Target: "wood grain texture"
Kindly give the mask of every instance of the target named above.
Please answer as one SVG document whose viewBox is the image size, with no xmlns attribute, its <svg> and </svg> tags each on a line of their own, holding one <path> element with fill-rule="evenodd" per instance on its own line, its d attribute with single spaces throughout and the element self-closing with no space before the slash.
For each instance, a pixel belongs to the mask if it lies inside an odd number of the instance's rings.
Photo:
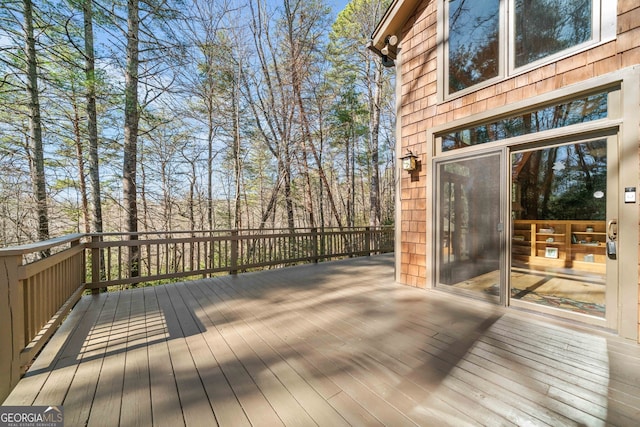
<svg viewBox="0 0 640 427">
<path fill-rule="evenodd" d="M 68 425 L 158 426 L 203 425 L 239 426 L 376 425 L 536 425 L 634 426 L 640 418 L 640 346 L 602 331 L 448 295 L 394 284 L 392 256 L 384 255 L 159 286 L 84 297 L 4 404 L 64 405 Z"/>
</svg>

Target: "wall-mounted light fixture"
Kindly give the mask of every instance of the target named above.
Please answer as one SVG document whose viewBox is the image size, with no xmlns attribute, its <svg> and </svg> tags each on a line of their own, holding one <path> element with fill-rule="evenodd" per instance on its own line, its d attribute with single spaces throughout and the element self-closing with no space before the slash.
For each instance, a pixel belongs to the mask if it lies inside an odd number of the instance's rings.
<svg viewBox="0 0 640 427">
<path fill-rule="evenodd" d="M 381 50 L 382 55 L 389 55 L 390 52 L 389 49 L 390 46 L 394 46 L 398 43 L 398 39 L 396 35 L 387 35 L 385 39 L 385 45 Z"/>
<path fill-rule="evenodd" d="M 395 46 L 398 42 L 398 37 L 395 35 L 387 35 L 385 39 L 385 45 L 380 51 L 382 58 L 382 62 L 385 67 L 392 67 L 396 64 L 393 60 L 389 58 L 390 52 L 389 46 Z"/>
<path fill-rule="evenodd" d="M 408 172 L 411 172 L 415 170 L 417 166 L 417 161 L 418 157 L 409 150 L 407 150 L 407 154 L 401 158 L 402 169 Z"/>
</svg>

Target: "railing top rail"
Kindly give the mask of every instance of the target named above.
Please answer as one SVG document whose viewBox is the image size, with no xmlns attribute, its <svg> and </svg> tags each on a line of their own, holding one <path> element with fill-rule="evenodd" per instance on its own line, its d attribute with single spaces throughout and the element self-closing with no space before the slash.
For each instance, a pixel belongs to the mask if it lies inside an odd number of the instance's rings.
<svg viewBox="0 0 640 427">
<path fill-rule="evenodd" d="M 81 239 L 87 235 L 81 233 L 77 233 L 50 239 L 45 241 L 28 244 L 17 246 L 13 246 L 5 248 L 0 248 L 0 256 L 13 256 L 29 254 L 35 252 L 44 251 L 63 244 L 81 240 Z"/>
<path fill-rule="evenodd" d="M 45 241 L 10 247 L 0 248 L 0 256 L 18 256 L 47 250 L 63 244 L 78 241 L 84 238 L 102 237 L 145 236 L 157 236 L 167 240 L 169 235 L 175 236 L 180 235 L 194 235 L 201 236 L 227 234 L 235 233 L 244 238 L 251 237 L 251 233 L 276 233 L 279 235 L 287 235 L 292 231 L 288 228 L 270 228 L 268 229 L 249 229 L 193 230 L 180 231 L 136 232 L 120 232 L 90 233 L 86 234 L 80 233 L 71 234 L 50 239 Z M 328 233 L 337 233 L 342 232 L 347 233 L 356 231 L 393 229 L 393 226 L 382 226 L 378 227 L 362 226 L 354 227 L 325 227 L 320 229 L 308 227 L 294 228 L 293 233 L 302 234 L 322 231 Z M 261 234 L 256 234 L 257 238 Z"/>
<path fill-rule="evenodd" d="M 230 229 L 208 230 L 153 231 L 127 232 L 114 232 L 90 233 L 85 235 L 90 238 L 97 237 L 107 238 L 111 237 L 136 236 L 157 236 L 161 238 L 165 238 L 170 235 L 175 236 L 182 235 L 186 235 L 190 236 L 195 235 L 199 236 L 218 235 L 228 235 L 234 233 L 241 235 L 253 234 L 260 235 L 268 233 L 291 234 L 291 230 L 287 228 L 269 228 L 267 229 Z M 362 226 L 344 227 L 341 229 L 338 227 L 327 227 L 321 228 L 301 227 L 293 229 L 293 233 L 304 233 L 319 232 L 344 232 L 363 231 L 368 230 L 373 231 L 378 230 L 393 229 L 393 226 L 382 226 L 378 227 Z"/>
<path fill-rule="evenodd" d="M 91 237 L 101 236 L 103 237 L 151 235 L 184 234 L 201 234 L 230 233 L 234 232 L 243 233 L 266 232 L 291 232 L 289 228 L 283 227 L 281 228 L 261 228 L 226 229 L 206 230 L 182 230 L 176 231 L 172 230 L 158 231 L 121 232 L 114 232 L 92 233 L 86 234 L 86 236 Z M 328 231 L 334 230 L 339 231 L 363 230 L 370 229 L 374 230 L 379 229 L 392 229 L 394 226 L 381 226 L 377 227 L 365 226 L 356 226 L 354 227 L 344 227 L 341 229 L 338 227 L 315 227 L 317 231 L 323 230 Z M 298 232 L 305 230 L 313 231 L 314 227 L 297 227 L 292 230 Z"/>
</svg>

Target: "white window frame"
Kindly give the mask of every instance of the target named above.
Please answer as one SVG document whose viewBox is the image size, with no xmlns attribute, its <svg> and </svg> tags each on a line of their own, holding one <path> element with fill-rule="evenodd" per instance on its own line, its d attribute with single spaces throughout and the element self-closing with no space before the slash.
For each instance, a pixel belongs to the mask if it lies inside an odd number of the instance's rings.
<svg viewBox="0 0 640 427">
<path fill-rule="evenodd" d="M 592 0 L 592 39 L 580 44 L 519 67 L 515 68 L 515 19 L 507 19 L 515 14 L 515 0 L 500 0 L 499 67 L 498 76 L 453 93 L 449 93 L 449 74 L 448 62 L 449 58 L 448 43 L 448 32 L 449 0 L 441 0 L 438 19 L 438 45 L 440 51 L 438 57 L 439 80 L 438 89 L 438 101 L 442 102 L 451 100 L 492 85 L 498 82 L 532 70 L 610 41 L 616 39 L 617 9 L 617 3 L 610 0 Z"/>
</svg>

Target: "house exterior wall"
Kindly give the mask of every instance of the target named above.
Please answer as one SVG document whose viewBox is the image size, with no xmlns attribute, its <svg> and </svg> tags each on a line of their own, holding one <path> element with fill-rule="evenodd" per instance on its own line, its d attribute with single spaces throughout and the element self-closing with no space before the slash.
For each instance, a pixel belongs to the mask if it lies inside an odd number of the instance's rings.
<svg viewBox="0 0 640 427">
<path fill-rule="evenodd" d="M 554 91 L 567 86 L 640 64 L 640 3 L 636 0 L 619 0 L 617 8 L 617 37 L 613 40 L 500 81 L 495 84 L 443 102 L 438 95 L 438 69 L 440 65 L 438 43 L 441 38 L 438 33 L 438 9 L 443 4 L 437 0 L 425 0 L 419 5 L 411 18 L 405 23 L 401 40 L 398 70 L 399 87 L 398 110 L 398 156 L 410 150 L 419 157 L 420 169 L 411 173 L 399 170 L 399 235 L 400 245 L 397 256 L 398 279 L 401 283 L 417 287 L 426 287 L 429 279 L 428 265 L 430 216 L 428 198 L 431 193 L 429 178 L 431 174 L 428 151 L 433 149 L 427 139 L 427 131 L 431 128 Z M 637 261 L 640 266 L 640 250 Z"/>
</svg>

